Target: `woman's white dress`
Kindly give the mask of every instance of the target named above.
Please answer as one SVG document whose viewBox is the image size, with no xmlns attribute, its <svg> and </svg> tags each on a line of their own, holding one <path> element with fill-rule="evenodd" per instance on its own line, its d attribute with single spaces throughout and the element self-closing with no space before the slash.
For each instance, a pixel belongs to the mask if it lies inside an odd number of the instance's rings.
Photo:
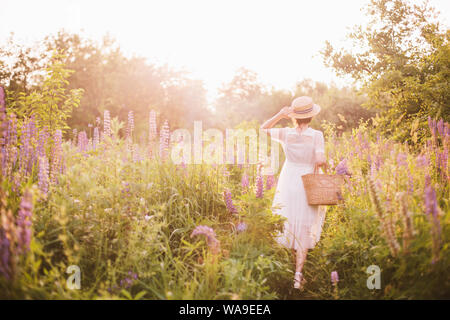
<svg viewBox="0 0 450 320">
<path fill-rule="evenodd" d="M 300 133 L 294 128 L 274 128 L 267 131 L 272 139 L 280 142 L 285 153 L 286 159 L 280 174 L 273 202 L 273 212 L 287 218 L 284 228 L 284 232 L 280 233 L 277 238 L 278 243 L 288 248 L 297 249 L 311 249 L 319 241 L 325 216 L 326 207 L 322 206 L 311 206 L 308 204 L 305 191 L 301 177 L 306 174 L 313 173 L 318 153 L 324 153 L 324 141 L 323 132 L 309 128 Z"/>
</svg>

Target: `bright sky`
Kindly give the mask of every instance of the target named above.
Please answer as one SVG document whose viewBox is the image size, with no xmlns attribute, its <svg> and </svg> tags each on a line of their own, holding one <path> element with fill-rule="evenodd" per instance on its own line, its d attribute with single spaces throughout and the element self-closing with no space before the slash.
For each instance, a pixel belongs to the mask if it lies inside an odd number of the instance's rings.
<svg viewBox="0 0 450 320">
<path fill-rule="evenodd" d="M 207 0 L 163 0 L 157 1 L 125 0 L 2 0 L 0 7 L 0 43 L 13 31 L 20 40 L 26 42 L 39 39 L 62 28 L 72 32 L 82 32 L 87 36 L 99 39 L 107 32 L 117 39 L 125 53 L 144 56 L 157 63 L 168 63 L 172 66 L 190 71 L 193 78 L 202 79 L 212 98 L 220 84 L 231 80 L 237 68 L 243 66 L 256 72 L 264 83 L 287 89 L 293 88 L 295 82 L 307 78 L 328 82 L 344 83 L 333 75 L 332 71 L 324 67 L 318 53 L 328 39 L 334 44 L 343 43 L 349 27 L 363 23 L 365 18 L 360 9 L 369 0 L 299 0 L 295 1 L 281 0 L 225 0 L 221 1 Z M 450 0 L 430 0 L 431 4 L 441 11 L 441 21 L 448 25 L 450 14 Z"/>
</svg>

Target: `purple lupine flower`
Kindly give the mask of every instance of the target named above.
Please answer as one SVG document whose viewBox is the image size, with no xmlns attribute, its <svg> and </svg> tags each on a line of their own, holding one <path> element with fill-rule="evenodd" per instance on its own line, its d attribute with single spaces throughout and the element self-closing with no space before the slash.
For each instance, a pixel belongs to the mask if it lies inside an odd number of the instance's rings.
<svg viewBox="0 0 450 320">
<path fill-rule="evenodd" d="M 333 271 L 332 273 L 331 271 L 331 281 L 334 286 L 336 286 L 339 281 L 338 271 L 337 273 L 337 271 Z"/>
<path fill-rule="evenodd" d="M 128 124 L 126 132 L 126 136 L 127 142 L 128 140 L 131 144 L 132 139 L 133 140 L 134 122 L 134 118 L 133 111 L 129 111 L 128 114 Z"/>
<path fill-rule="evenodd" d="M 410 171 L 409 169 L 408 172 L 408 192 L 409 194 L 413 194 L 414 192 L 414 181 L 413 176 Z"/>
<path fill-rule="evenodd" d="M 439 211 L 437 202 L 436 193 L 435 189 L 431 186 L 431 178 L 427 175 L 425 178 L 425 192 L 424 196 L 425 200 L 425 210 L 427 214 L 429 220 L 432 226 L 431 230 L 432 234 L 432 262 L 433 264 L 439 260 L 440 253 L 440 249 L 441 227 L 439 219 Z"/>
<path fill-rule="evenodd" d="M 26 190 L 23 195 L 21 201 L 17 219 L 16 224 L 17 224 L 18 240 L 18 246 L 19 252 L 24 253 L 28 251 L 30 246 L 31 238 L 32 231 L 31 230 L 32 220 L 31 222 L 32 216 L 32 211 L 33 207 L 32 200 L 32 195 L 30 191 Z"/>
<path fill-rule="evenodd" d="M 428 167 L 429 163 L 429 162 L 428 158 L 426 154 L 421 155 L 417 156 L 416 161 L 418 166 L 424 168 L 424 167 Z"/>
<path fill-rule="evenodd" d="M 213 229 L 207 226 L 204 226 L 200 225 L 202 226 L 197 226 L 193 231 L 190 236 L 192 238 L 195 236 L 199 235 L 203 235 L 206 237 L 208 246 L 211 250 L 212 253 L 215 254 L 219 253 L 220 249 L 220 241 L 216 238 L 216 234 Z"/>
<path fill-rule="evenodd" d="M 39 189 L 44 195 L 47 195 L 48 190 L 49 186 L 49 166 L 48 159 L 45 155 L 41 157 L 40 156 L 39 161 L 39 162 L 38 185 Z"/>
<path fill-rule="evenodd" d="M 425 203 L 426 211 L 430 216 L 437 217 L 438 212 L 437 205 L 436 193 L 435 189 L 431 186 L 431 180 L 430 176 L 426 175 L 425 179 Z"/>
<path fill-rule="evenodd" d="M 47 126 L 40 130 L 38 138 L 38 157 L 42 157 L 46 155 L 46 149 L 45 151 L 46 145 L 46 143 L 49 137 L 48 128 Z"/>
<path fill-rule="evenodd" d="M 88 149 L 88 145 L 89 143 L 86 132 L 84 131 L 80 131 L 78 135 L 78 148 L 79 152 L 86 152 Z"/>
<path fill-rule="evenodd" d="M 344 175 L 351 175 L 348 169 L 347 163 L 347 159 L 343 159 L 336 167 L 335 169 L 337 174 Z"/>
<path fill-rule="evenodd" d="M 0 86 L 0 150 L 1 148 L 0 157 L 0 163 L 2 166 L 2 170 L 5 166 L 4 165 L 6 146 L 5 146 L 7 130 L 7 126 L 6 103 L 6 94 L 5 90 L 3 86 Z"/>
<path fill-rule="evenodd" d="M 437 122 L 437 130 L 440 136 L 443 138 L 445 137 L 445 131 L 444 122 L 442 118 Z"/>
<path fill-rule="evenodd" d="M 264 181 L 263 177 L 259 172 L 256 178 L 256 198 L 263 198 L 264 192 Z"/>
<path fill-rule="evenodd" d="M 273 174 L 269 174 L 268 176 L 267 174 L 266 183 L 266 190 L 270 190 L 274 187 L 275 183 L 275 178 Z"/>
<path fill-rule="evenodd" d="M 238 233 L 240 233 L 244 232 L 248 229 L 248 225 L 244 222 L 240 222 L 237 226 L 236 229 Z"/>
<path fill-rule="evenodd" d="M 407 155 L 404 153 L 399 153 L 397 156 L 396 161 L 398 166 L 406 166 L 408 165 L 406 159 L 407 161 Z"/>
<path fill-rule="evenodd" d="M 241 185 L 242 187 L 243 193 L 246 193 L 249 186 L 249 178 L 247 174 L 245 173 L 243 173 L 241 181 Z"/>
<path fill-rule="evenodd" d="M 168 122 L 166 119 L 163 126 L 160 131 L 160 158 L 163 160 L 167 159 L 169 151 L 169 146 L 170 132 Z"/>
<path fill-rule="evenodd" d="M 111 137 L 112 132 L 111 131 L 111 125 L 110 112 L 107 110 L 105 110 L 104 113 L 104 126 L 103 135 Z"/>
<path fill-rule="evenodd" d="M 226 189 L 228 190 L 225 190 L 223 194 L 224 194 L 224 200 L 227 208 L 230 213 L 234 214 L 238 212 L 236 208 L 233 203 L 232 199 L 232 195 L 230 190 Z"/>
</svg>

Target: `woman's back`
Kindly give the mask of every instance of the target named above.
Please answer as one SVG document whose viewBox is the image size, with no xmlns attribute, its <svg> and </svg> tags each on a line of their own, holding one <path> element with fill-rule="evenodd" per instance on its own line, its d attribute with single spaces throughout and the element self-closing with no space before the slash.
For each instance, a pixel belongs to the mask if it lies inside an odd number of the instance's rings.
<svg viewBox="0 0 450 320">
<path fill-rule="evenodd" d="M 319 153 L 324 153 L 324 143 L 323 132 L 309 128 L 300 133 L 294 128 L 283 128 L 281 129 L 276 129 L 277 131 L 272 133 L 272 137 L 277 140 L 282 144 L 286 157 L 286 161 L 293 164 L 309 166 L 314 166 L 316 158 Z"/>
</svg>

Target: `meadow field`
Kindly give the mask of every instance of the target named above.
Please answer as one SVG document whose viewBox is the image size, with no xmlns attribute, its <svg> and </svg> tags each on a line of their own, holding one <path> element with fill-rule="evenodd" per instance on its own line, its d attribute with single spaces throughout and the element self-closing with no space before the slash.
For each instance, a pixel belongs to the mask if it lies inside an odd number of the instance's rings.
<svg viewBox="0 0 450 320">
<path fill-rule="evenodd" d="M 367 24 L 349 35 L 357 44 L 339 49 L 324 40 L 323 63 L 339 75 L 353 79 L 354 85 L 340 86 L 309 79 L 298 82 L 292 90 L 271 88 L 260 82 L 255 72 L 241 67 L 231 81 L 223 85 L 213 103 L 209 103 L 203 83 L 170 66 L 154 64 L 150 59 L 124 54 L 119 45 L 108 36 L 97 42 L 80 34 L 60 31 L 31 46 L 17 44 L 13 36 L 0 49 L 0 299 L 176 299 L 213 300 L 390 299 L 450 299 L 450 174 L 448 160 L 450 145 L 450 29 L 435 21 L 432 9 L 402 0 L 372 0 L 367 3 Z M 272 212 L 272 203 L 284 154 L 276 142 L 259 143 L 266 134 L 259 130 L 261 124 L 298 96 L 311 96 L 323 109 L 310 126 L 323 131 L 329 173 L 345 177 L 340 204 L 328 207 L 320 241 L 309 253 L 303 272 L 307 282 L 302 290 L 293 289 L 295 262 L 291 251 L 277 244 L 276 235 L 283 230 L 285 219 Z M 242 132 L 241 147 L 215 142 L 210 133 L 224 136 L 231 130 Z M 199 136 L 191 129 L 200 121 L 204 130 Z M 179 138 L 180 129 L 192 138 Z M 271 63 L 287 58 L 277 55 Z M 259 142 L 255 149 L 250 136 Z"/>
</svg>

